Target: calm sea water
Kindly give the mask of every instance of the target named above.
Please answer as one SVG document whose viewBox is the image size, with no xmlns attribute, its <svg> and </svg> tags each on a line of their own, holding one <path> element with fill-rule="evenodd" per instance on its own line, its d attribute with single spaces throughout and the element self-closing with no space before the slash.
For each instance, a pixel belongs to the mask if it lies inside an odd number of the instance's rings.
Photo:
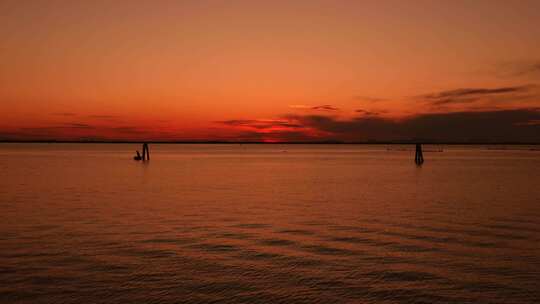
<svg viewBox="0 0 540 304">
<path fill-rule="evenodd" d="M 484 146 L 452 147 L 426 147 L 424 166 L 416 167 L 413 162 L 413 146 L 310 145 L 151 145 L 151 162 L 143 163 L 131 160 L 138 145 L 110 144 L 0 144 L 0 303 L 418 303 L 540 303 L 540 152 L 522 146 L 494 150 Z"/>
</svg>

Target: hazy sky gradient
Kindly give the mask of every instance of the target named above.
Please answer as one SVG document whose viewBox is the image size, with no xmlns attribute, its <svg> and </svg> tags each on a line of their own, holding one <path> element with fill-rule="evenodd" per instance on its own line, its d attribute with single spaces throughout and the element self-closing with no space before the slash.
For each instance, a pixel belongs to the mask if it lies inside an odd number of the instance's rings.
<svg viewBox="0 0 540 304">
<path fill-rule="evenodd" d="M 61 139 L 248 140 L 276 141 L 285 140 L 347 140 L 428 138 L 438 140 L 458 140 L 461 133 L 478 133 L 474 140 L 511 140 L 519 134 L 523 141 L 540 141 L 540 1 L 164 1 L 18 1 L 0 0 L 0 104 L 0 139 Z M 426 134 L 404 126 L 425 117 L 437 117 L 424 127 L 442 128 L 438 123 L 450 118 L 457 134 L 431 132 Z M 313 117 L 356 126 L 330 130 L 312 122 Z M 407 132 L 397 132 L 364 126 L 372 120 Z M 508 124 L 502 137 L 490 128 L 503 122 Z M 483 125 L 459 123 L 464 118 L 476 117 Z"/>
</svg>

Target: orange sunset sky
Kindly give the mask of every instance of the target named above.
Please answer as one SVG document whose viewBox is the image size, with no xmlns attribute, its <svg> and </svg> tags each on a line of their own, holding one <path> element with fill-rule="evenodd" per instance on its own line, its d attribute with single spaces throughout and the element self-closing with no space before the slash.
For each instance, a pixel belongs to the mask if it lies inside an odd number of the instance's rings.
<svg viewBox="0 0 540 304">
<path fill-rule="evenodd" d="M 68 1 L 47 0 L 41 1 L 0 0 L 0 140 L 83 140 L 310 141 L 426 140 L 433 141 L 503 141 L 540 142 L 540 1 L 338 1 L 299 0 L 295 1 L 122 1 L 118 0 Z"/>
</svg>

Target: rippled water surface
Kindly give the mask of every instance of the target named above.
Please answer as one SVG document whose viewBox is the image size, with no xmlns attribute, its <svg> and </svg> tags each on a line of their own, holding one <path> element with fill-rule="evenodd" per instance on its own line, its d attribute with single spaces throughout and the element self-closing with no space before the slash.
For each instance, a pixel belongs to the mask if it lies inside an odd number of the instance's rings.
<svg viewBox="0 0 540 304">
<path fill-rule="evenodd" d="M 151 162 L 133 162 L 132 157 L 139 145 L 119 144 L 0 144 L 0 303 L 420 303 L 540 303 L 540 152 L 533 147 L 513 147 L 495 150 L 478 146 L 458 147 L 426 147 L 425 164 L 421 167 L 414 166 L 412 147 L 340 145 L 151 145 Z"/>
</svg>

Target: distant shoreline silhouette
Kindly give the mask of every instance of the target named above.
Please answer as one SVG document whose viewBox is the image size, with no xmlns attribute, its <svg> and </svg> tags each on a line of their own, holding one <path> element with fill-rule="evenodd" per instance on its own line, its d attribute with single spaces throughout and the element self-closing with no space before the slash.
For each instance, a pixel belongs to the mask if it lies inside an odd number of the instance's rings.
<svg viewBox="0 0 540 304">
<path fill-rule="evenodd" d="M 293 142 L 289 141 L 277 142 L 266 142 L 244 141 L 147 141 L 148 144 L 252 144 L 275 145 L 283 144 L 306 145 L 407 145 L 416 144 L 416 141 L 376 141 L 372 142 L 368 141 L 356 142 L 328 141 Z M 137 144 L 141 142 L 129 140 L 123 141 L 88 141 L 66 140 L 0 140 L 0 143 L 39 143 L 48 144 L 53 143 L 86 144 Z M 449 142 L 427 141 L 423 141 L 423 145 L 492 145 L 496 146 L 505 145 L 521 145 L 540 146 L 540 142 Z"/>
</svg>

